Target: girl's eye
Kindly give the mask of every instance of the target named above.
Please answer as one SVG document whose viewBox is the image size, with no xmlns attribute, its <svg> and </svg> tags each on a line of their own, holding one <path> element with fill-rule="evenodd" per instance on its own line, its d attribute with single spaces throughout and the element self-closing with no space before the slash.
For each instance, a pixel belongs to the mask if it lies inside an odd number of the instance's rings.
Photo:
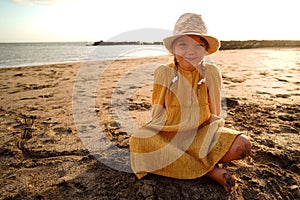
<svg viewBox="0 0 300 200">
<path fill-rule="evenodd" d="M 195 48 L 199 50 L 201 50 L 205 49 L 205 45 L 203 44 L 197 44 Z"/>
<path fill-rule="evenodd" d="M 177 44 L 182 47 L 184 47 L 188 44 L 182 42 L 182 43 Z"/>
</svg>

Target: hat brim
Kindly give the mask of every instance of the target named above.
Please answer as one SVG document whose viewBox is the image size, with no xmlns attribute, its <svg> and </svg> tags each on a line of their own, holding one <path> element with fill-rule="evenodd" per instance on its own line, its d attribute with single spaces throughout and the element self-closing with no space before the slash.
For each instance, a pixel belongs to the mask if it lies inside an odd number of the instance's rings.
<svg viewBox="0 0 300 200">
<path fill-rule="evenodd" d="M 165 46 L 170 53 L 173 53 L 173 48 L 172 46 L 174 41 L 178 38 L 185 35 L 197 35 L 203 38 L 208 42 L 209 46 L 208 51 L 207 49 L 208 54 L 212 54 L 216 52 L 220 47 L 220 43 L 219 40 L 214 37 L 207 35 L 200 34 L 191 32 L 191 33 L 180 34 L 171 36 L 164 39 L 163 42 Z"/>
</svg>

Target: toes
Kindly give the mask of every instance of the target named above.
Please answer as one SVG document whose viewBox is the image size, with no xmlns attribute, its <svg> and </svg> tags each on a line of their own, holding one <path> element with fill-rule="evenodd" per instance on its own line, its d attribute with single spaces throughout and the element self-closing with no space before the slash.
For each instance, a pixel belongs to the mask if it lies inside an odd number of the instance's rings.
<svg viewBox="0 0 300 200">
<path fill-rule="evenodd" d="M 229 193 L 233 192 L 237 187 L 236 181 L 235 177 L 230 174 L 227 170 L 220 168 L 216 167 L 215 169 L 207 174 L 208 177 L 216 181 L 223 186 L 225 190 Z"/>
<path fill-rule="evenodd" d="M 230 192 L 234 191 L 234 190 L 236 187 L 236 182 L 235 178 L 229 173 L 227 172 L 223 174 L 224 180 L 225 178 L 225 183 L 224 187 L 226 191 L 230 193 Z"/>
</svg>

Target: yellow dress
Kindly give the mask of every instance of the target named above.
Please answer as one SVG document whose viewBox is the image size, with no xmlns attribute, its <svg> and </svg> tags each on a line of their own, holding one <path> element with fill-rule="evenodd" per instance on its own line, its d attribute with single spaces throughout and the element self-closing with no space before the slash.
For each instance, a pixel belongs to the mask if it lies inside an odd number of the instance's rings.
<svg viewBox="0 0 300 200">
<path fill-rule="evenodd" d="M 155 71 L 152 98 L 152 120 L 132 134 L 129 142 L 130 147 L 131 167 L 136 176 L 140 178 L 150 173 L 181 179 L 191 179 L 203 176 L 210 171 L 214 169 L 214 167 L 229 149 L 239 132 L 224 127 L 224 122 L 220 115 L 220 108 L 221 74 L 219 69 L 213 65 L 205 64 L 206 73 L 204 82 L 199 82 L 203 78 L 201 74 L 198 70 L 190 71 L 186 71 L 179 67 L 178 69 L 177 78 L 173 79 L 176 76 L 173 64 L 159 66 Z"/>
</svg>

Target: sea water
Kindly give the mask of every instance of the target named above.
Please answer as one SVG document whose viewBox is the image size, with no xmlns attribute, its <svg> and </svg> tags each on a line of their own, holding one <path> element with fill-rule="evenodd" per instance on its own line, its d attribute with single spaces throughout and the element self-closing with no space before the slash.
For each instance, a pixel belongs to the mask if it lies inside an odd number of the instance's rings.
<svg viewBox="0 0 300 200">
<path fill-rule="evenodd" d="M 92 46 L 85 42 L 62 42 L 56 43 L 0 43 L 0 68 L 17 67 L 60 63 L 81 61 L 90 60 L 106 60 L 128 58 L 141 57 L 145 57 L 161 55 L 166 55 L 167 51 L 165 50 L 164 46 L 160 45 L 113 45 L 107 46 L 103 45 L 99 46 Z"/>
</svg>

